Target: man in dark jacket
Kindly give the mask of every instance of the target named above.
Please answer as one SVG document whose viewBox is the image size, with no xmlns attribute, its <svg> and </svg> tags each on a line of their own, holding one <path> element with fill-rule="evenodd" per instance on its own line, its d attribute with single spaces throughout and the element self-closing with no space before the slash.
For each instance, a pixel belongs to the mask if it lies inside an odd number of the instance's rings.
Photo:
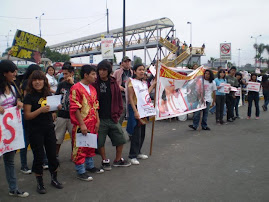
<svg viewBox="0 0 269 202">
<path fill-rule="evenodd" d="M 113 163 L 113 166 L 118 167 L 126 167 L 132 165 L 126 161 L 122 158 L 122 154 L 123 146 L 126 142 L 122 128 L 119 122 L 119 119 L 123 110 L 122 95 L 119 87 L 117 83 L 115 78 L 110 76 L 112 71 L 112 67 L 109 61 L 103 60 L 98 64 L 97 69 L 97 80 L 93 86 L 96 88 L 98 98 L 99 102 L 99 111 L 100 125 L 98 133 L 98 147 L 100 154 L 102 158 L 102 166 L 104 170 L 111 170 L 110 160 L 106 158 L 105 147 L 106 136 L 108 135 L 110 137 L 113 146 L 116 146 L 116 157 Z"/>
</svg>

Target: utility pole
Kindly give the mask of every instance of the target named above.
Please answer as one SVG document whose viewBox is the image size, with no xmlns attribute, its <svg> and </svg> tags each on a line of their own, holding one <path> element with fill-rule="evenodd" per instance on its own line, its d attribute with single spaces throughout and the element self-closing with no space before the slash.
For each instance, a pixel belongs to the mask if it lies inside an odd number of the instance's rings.
<svg viewBox="0 0 269 202">
<path fill-rule="evenodd" d="M 7 39 L 7 48 L 9 48 L 9 33 L 13 30 L 9 30 L 7 36 L 6 35 Z"/>
<path fill-rule="evenodd" d="M 262 36 L 263 35 L 259 35 L 255 37 L 252 36 L 250 37 L 255 39 L 256 49 L 255 62 L 255 68 L 257 68 L 257 59 L 258 47 L 257 38 Z"/>
<path fill-rule="evenodd" d="M 192 22 L 187 22 L 187 24 L 190 24 L 190 43 L 193 47 L 192 40 Z"/>
<path fill-rule="evenodd" d="M 107 5 L 107 0 L 106 2 L 106 8 L 107 22 L 107 34 L 109 34 L 109 13 Z"/>
<path fill-rule="evenodd" d="M 123 0 L 123 58 L 126 54 L 125 39 L 125 0 Z"/>
</svg>

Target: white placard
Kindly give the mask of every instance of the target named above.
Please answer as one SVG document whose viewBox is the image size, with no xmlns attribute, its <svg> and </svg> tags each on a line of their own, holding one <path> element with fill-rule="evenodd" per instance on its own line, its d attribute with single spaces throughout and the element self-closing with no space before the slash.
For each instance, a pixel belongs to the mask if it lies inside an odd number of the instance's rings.
<svg viewBox="0 0 269 202">
<path fill-rule="evenodd" d="M 96 148 L 97 150 L 97 135 L 95 134 L 89 133 L 88 132 L 86 136 L 81 133 L 77 133 L 76 136 L 76 147 L 83 147 Z"/>
<path fill-rule="evenodd" d="M 112 38 L 101 38 L 101 46 L 102 58 L 105 59 L 114 59 L 114 50 L 113 45 L 114 39 Z"/>
<path fill-rule="evenodd" d="M 230 91 L 231 91 L 235 92 L 239 90 L 235 87 L 231 87 Z"/>
<path fill-rule="evenodd" d="M 221 83 L 220 85 L 221 87 L 218 91 L 221 93 L 229 94 L 231 85 L 227 83 Z"/>
<path fill-rule="evenodd" d="M 5 109 L 5 113 L 0 115 L 0 156 L 8 152 L 23 148 L 25 148 L 25 145 L 23 131 L 21 114 L 21 110 L 17 109 L 17 107 L 13 107 L 11 108 Z"/>
<path fill-rule="evenodd" d="M 241 88 L 240 87 L 236 89 L 238 90 L 235 92 L 235 96 L 239 97 L 240 95 L 241 97 Z"/>
<path fill-rule="evenodd" d="M 47 96 L 47 105 L 50 106 L 50 111 L 54 111 L 58 110 L 58 107 L 61 103 L 61 99 L 62 95 L 54 95 L 52 96 Z"/>
<path fill-rule="evenodd" d="M 221 43 L 220 46 L 220 59 L 225 60 L 231 60 L 231 43 Z"/>
<path fill-rule="evenodd" d="M 137 107 L 140 118 L 142 118 L 156 115 L 156 111 L 154 106 L 151 100 L 148 90 L 147 83 L 145 82 L 141 82 L 140 80 L 132 79 L 130 78 L 136 95 L 137 99 Z"/>
<path fill-rule="evenodd" d="M 256 82 L 248 82 L 247 87 L 247 91 L 252 91 L 259 92 L 260 90 L 260 83 Z"/>
</svg>

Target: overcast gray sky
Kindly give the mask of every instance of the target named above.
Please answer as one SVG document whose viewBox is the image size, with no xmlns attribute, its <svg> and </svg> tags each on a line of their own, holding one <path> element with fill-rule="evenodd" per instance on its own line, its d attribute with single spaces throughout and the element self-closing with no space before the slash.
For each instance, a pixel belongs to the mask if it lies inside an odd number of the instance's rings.
<svg viewBox="0 0 269 202">
<path fill-rule="evenodd" d="M 232 43 L 232 62 L 238 63 L 238 49 L 241 48 L 240 64 L 254 63 L 255 50 L 253 47 L 255 40 L 249 37 L 261 35 L 263 36 L 258 38 L 258 43 L 269 44 L 269 28 L 267 24 L 269 19 L 268 14 L 269 0 L 228 0 L 224 1 L 216 0 L 190 0 L 186 1 L 174 0 L 126 0 L 126 26 L 164 17 L 170 18 L 174 23 L 177 35 L 181 41 L 186 41 L 189 45 L 190 37 L 190 26 L 186 24 L 188 20 L 192 22 L 192 35 L 193 47 L 200 46 L 204 43 L 206 44 L 206 56 L 201 58 L 203 63 L 211 57 L 219 58 L 219 44 L 225 41 Z M 79 0 L 75 1 L 71 0 L 46 0 L 42 1 L 38 0 L 0 0 L 0 52 L 3 52 L 7 46 L 7 36 L 10 29 L 9 44 L 11 45 L 16 29 L 20 29 L 38 35 L 39 33 L 39 22 L 35 17 L 45 13 L 42 17 L 41 30 L 42 28 L 42 37 L 47 41 L 49 45 L 101 32 L 106 31 L 106 0 Z M 122 27 L 122 4 L 123 0 L 107 0 L 110 16 L 110 29 L 114 29 Z M 141 54 L 138 52 L 128 52 L 127 55 L 132 56 Z M 79 60 L 77 59 L 73 62 L 84 62 L 88 60 Z M 99 63 L 100 57 L 96 57 L 94 61 Z M 117 54 L 118 60 L 121 60 L 121 55 Z M 264 58 L 268 58 L 268 54 L 264 54 Z"/>
</svg>

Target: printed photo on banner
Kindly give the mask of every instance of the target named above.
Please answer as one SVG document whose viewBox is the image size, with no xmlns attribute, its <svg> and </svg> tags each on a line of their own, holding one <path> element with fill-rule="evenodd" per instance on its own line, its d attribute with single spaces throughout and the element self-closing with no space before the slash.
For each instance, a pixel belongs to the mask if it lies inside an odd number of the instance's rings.
<svg viewBox="0 0 269 202">
<path fill-rule="evenodd" d="M 137 98 L 137 107 L 140 118 L 142 118 L 156 115 L 156 112 L 153 104 L 150 97 L 148 90 L 147 84 L 146 82 L 130 78 L 130 83 L 131 81 Z"/>
<path fill-rule="evenodd" d="M 260 90 L 260 83 L 256 82 L 248 82 L 247 89 L 247 91 L 252 91 L 259 92 Z"/>
<path fill-rule="evenodd" d="M 6 109 L 5 110 L 4 114 L 0 114 L 0 156 L 1 156 L 5 153 L 19 149 L 24 148 L 25 146 L 23 131 L 22 123 L 21 110 L 17 109 L 17 107 L 14 107 Z"/>
<path fill-rule="evenodd" d="M 21 30 L 17 30 L 17 31 L 14 38 L 11 50 L 11 56 L 23 59 L 37 63 L 39 63 L 41 59 L 41 56 L 44 51 L 45 46 L 47 42 L 44 39 L 27 32 Z"/>
<path fill-rule="evenodd" d="M 156 120 L 170 118 L 194 112 L 205 108 L 204 91 L 203 67 L 199 68 L 188 75 L 187 76 L 175 71 L 171 68 L 160 65 L 160 68 L 158 68 L 158 79 L 156 91 Z"/>
</svg>

